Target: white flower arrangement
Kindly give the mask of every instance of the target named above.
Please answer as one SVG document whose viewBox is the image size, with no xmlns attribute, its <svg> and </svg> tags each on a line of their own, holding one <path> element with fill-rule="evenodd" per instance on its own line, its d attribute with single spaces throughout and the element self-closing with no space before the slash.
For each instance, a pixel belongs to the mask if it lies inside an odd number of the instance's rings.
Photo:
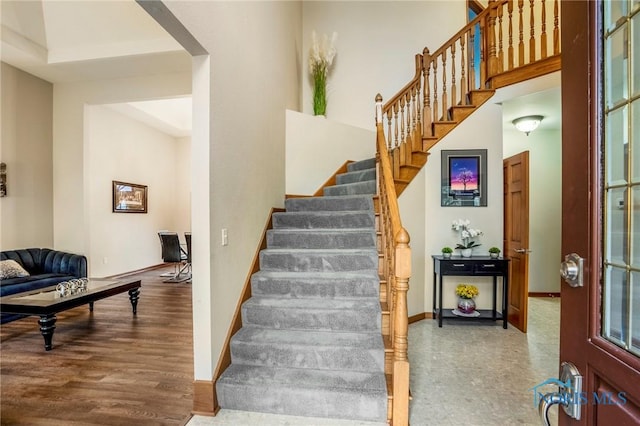
<svg viewBox="0 0 640 426">
<path fill-rule="evenodd" d="M 319 40 L 314 30 L 312 33 L 312 40 L 309 59 L 309 69 L 314 81 L 313 103 L 314 111 L 314 115 L 324 115 L 326 111 L 326 105 L 327 101 L 326 92 L 326 85 L 328 72 L 330 67 L 337 52 L 335 46 L 338 34 L 334 31 L 330 40 L 326 34 Z"/>
<path fill-rule="evenodd" d="M 479 236 L 484 233 L 479 229 L 470 228 L 470 221 L 467 219 L 459 219 L 452 222 L 452 230 L 459 232 L 462 242 L 456 245 L 456 249 L 467 249 L 480 246 L 477 242 L 472 239 Z"/>
</svg>

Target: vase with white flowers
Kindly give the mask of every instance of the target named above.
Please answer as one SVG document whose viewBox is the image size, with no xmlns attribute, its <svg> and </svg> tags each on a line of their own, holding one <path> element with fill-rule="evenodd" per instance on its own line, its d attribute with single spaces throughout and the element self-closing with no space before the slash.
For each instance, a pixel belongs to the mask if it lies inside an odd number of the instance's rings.
<svg viewBox="0 0 640 426">
<path fill-rule="evenodd" d="M 481 245 L 473 239 L 483 234 L 481 230 L 472 228 L 471 228 L 469 219 L 457 219 L 452 222 L 452 230 L 460 233 L 461 243 L 456 244 L 456 249 L 460 250 L 461 256 L 464 257 L 471 257 L 472 249 Z"/>
<path fill-rule="evenodd" d="M 309 67 L 313 80 L 313 101 L 314 115 L 325 115 L 327 103 L 327 76 L 336 54 L 335 44 L 337 39 L 337 32 L 333 33 L 330 40 L 326 34 L 319 39 L 314 30 L 312 33 L 312 42 L 310 50 Z"/>
</svg>

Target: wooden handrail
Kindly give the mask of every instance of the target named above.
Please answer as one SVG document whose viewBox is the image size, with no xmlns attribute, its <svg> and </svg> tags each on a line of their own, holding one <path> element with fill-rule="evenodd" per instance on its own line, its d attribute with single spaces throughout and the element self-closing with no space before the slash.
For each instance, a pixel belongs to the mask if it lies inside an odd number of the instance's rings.
<svg viewBox="0 0 640 426">
<path fill-rule="evenodd" d="M 391 377 L 393 393 L 390 412 L 393 425 L 408 425 L 409 401 L 409 363 L 407 355 L 408 347 L 408 322 L 407 295 L 411 273 L 411 250 L 409 244 L 409 234 L 402 226 L 397 199 L 391 162 L 384 133 L 382 97 L 378 94 L 376 98 L 376 153 L 378 198 L 380 207 L 379 226 L 381 235 L 383 262 L 381 271 L 387 286 L 386 290 L 390 321 L 388 332 L 393 352 L 392 364 L 388 373 Z"/>
</svg>

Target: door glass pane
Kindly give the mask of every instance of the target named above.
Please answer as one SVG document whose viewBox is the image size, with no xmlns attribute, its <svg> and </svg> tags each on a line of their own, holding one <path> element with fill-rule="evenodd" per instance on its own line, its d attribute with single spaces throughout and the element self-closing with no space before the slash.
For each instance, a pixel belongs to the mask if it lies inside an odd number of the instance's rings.
<svg viewBox="0 0 640 426">
<path fill-rule="evenodd" d="M 606 99 L 606 107 L 611 108 L 628 98 L 628 81 L 627 62 L 628 58 L 627 39 L 628 25 L 624 24 L 605 39 L 605 57 L 606 61 L 605 66 L 605 75 L 606 87 L 605 91 Z"/>
<path fill-rule="evenodd" d="M 613 0 L 605 2 L 605 8 L 604 12 L 605 16 L 605 30 L 612 30 L 615 26 L 617 21 L 622 17 L 627 15 L 627 10 L 628 0 Z"/>
<path fill-rule="evenodd" d="M 632 92 L 634 96 L 640 94 L 640 43 L 635 42 L 633 45 L 631 53 L 632 75 L 633 77 L 632 82 L 633 86 Z M 640 40 L 640 13 L 636 13 L 632 20 L 632 40 Z M 637 6 L 640 6 L 640 0 L 638 0 Z"/>
<path fill-rule="evenodd" d="M 606 172 L 607 177 L 606 181 L 609 186 L 624 184 L 626 183 L 626 162 L 627 127 L 628 114 L 626 106 L 612 111 L 606 116 L 605 123 L 606 130 L 607 152 L 606 159 L 607 163 Z"/>
<path fill-rule="evenodd" d="M 625 269 L 608 266 L 605 277 L 609 284 L 603 296 L 603 301 L 609 309 L 607 309 L 604 319 L 604 335 L 610 340 L 619 345 L 624 345 L 628 331 L 626 327 L 627 322 L 624 314 L 626 310 L 624 303 L 625 290 L 627 285 L 626 280 L 627 275 Z"/>
<path fill-rule="evenodd" d="M 640 355 L 640 272 L 632 272 L 632 277 L 631 300 L 630 306 L 631 312 L 630 311 L 631 323 L 631 352 Z"/>
<path fill-rule="evenodd" d="M 608 190 L 606 218 L 607 217 L 606 259 L 607 262 L 623 266 L 627 263 L 625 261 L 626 255 L 626 237 L 628 234 L 626 230 L 626 216 L 624 207 L 626 203 L 625 196 L 626 188 L 615 188 Z"/>
<path fill-rule="evenodd" d="M 640 97 L 631 104 L 631 119 L 634 124 L 631 135 L 631 144 L 632 150 L 635 154 L 640 148 L 640 125 L 637 123 L 640 123 Z M 640 155 L 632 155 L 632 183 L 640 183 Z"/>
<path fill-rule="evenodd" d="M 633 353 L 640 356 L 640 99 L 637 95 L 629 96 L 629 87 L 636 93 L 640 90 L 640 77 L 636 76 L 640 70 L 640 34 L 639 7 L 637 1 L 604 1 L 605 12 L 604 29 L 604 56 L 605 60 L 603 84 L 604 142 L 603 146 L 604 166 L 603 216 L 604 220 L 603 232 L 604 256 L 603 262 L 602 315 L 601 333 L 603 337 Z"/>
</svg>

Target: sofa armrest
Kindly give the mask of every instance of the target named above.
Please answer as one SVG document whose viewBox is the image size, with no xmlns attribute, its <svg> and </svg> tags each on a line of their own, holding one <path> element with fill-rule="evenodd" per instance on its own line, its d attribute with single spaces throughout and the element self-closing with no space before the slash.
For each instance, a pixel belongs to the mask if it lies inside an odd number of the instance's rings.
<svg viewBox="0 0 640 426">
<path fill-rule="evenodd" d="M 48 273 L 57 273 L 61 274 L 72 275 L 79 278 L 83 277 L 87 277 L 87 260 L 85 256 L 71 253 L 47 249 L 42 249 L 40 262 L 43 272 Z"/>
</svg>

